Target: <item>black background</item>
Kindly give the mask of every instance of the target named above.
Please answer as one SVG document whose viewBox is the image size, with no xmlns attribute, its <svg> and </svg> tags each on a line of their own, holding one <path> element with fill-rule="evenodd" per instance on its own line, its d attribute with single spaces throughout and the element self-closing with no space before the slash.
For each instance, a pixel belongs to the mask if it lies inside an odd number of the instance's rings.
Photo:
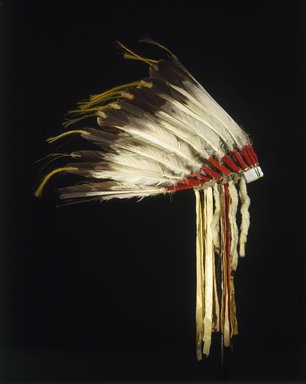
<svg viewBox="0 0 306 384">
<path fill-rule="evenodd" d="M 177 380 L 185 381 L 228 378 L 249 380 L 278 379 L 290 380 L 305 378 L 305 253 L 302 244 L 304 239 L 303 138 L 302 132 L 305 128 L 303 88 L 303 51 L 305 47 L 305 1 L 187 2 L 126 2 L 118 1 L 1 1 L 2 76 L 1 155 L 1 377 L 2 381 Z M 225 376 L 221 369 L 219 339 L 215 338 L 211 356 L 205 361 L 196 363 L 194 346 L 195 274 L 195 205 L 193 192 L 177 193 L 172 200 L 166 197 L 150 198 L 138 203 L 134 201 L 118 201 L 57 207 L 58 199 L 53 189 L 65 181 L 60 176 L 49 182 L 42 200 L 35 199 L 33 194 L 41 165 L 33 162 L 61 146 L 47 146 L 45 139 L 58 133 L 65 113 L 88 95 L 119 84 L 145 77 L 148 70 L 144 64 L 123 61 L 113 44 L 116 38 L 147 56 L 159 57 L 159 50 L 137 44 L 137 38 L 145 34 L 168 46 L 216 99 L 252 137 L 266 177 L 248 186 L 251 199 L 251 224 L 246 260 L 240 260 L 236 277 L 239 333 L 234 342 L 234 354 L 228 354 Z M 78 143 L 78 138 L 72 138 L 71 145 Z"/>
</svg>

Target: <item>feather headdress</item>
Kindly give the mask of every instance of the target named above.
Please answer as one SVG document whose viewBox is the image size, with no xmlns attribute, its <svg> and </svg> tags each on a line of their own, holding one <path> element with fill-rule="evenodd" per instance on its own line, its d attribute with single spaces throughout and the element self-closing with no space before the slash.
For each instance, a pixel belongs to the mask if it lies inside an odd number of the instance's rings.
<svg viewBox="0 0 306 384">
<path fill-rule="evenodd" d="M 93 144 L 93 150 L 80 150 L 63 155 L 72 158 L 67 164 L 53 170 L 44 177 L 35 193 L 39 197 L 45 185 L 54 174 L 66 172 L 80 176 L 84 182 L 60 189 L 60 198 L 68 202 L 134 198 L 171 194 L 188 189 L 194 189 L 196 204 L 196 242 L 197 264 L 196 310 L 197 359 L 209 355 L 212 332 L 220 331 L 223 335 L 224 346 L 230 346 L 232 336 L 238 334 L 234 287 L 234 276 L 239 256 L 245 256 L 245 246 L 250 222 L 249 211 L 250 200 L 247 194 L 246 183 L 255 180 L 263 175 L 249 137 L 207 92 L 168 49 L 156 42 L 146 40 L 167 51 L 167 59 L 155 60 L 142 57 L 120 43 L 125 58 L 142 61 L 149 66 L 149 76 L 145 79 L 118 86 L 100 94 L 91 96 L 87 101 L 80 103 L 77 109 L 71 112 L 71 118 L 64 123 L 66 127 L 90 117 L 96 117 L 97 127 L 68 130 L 47 140 L 51 143 L 70 135 L 77 134 Z M 240 229 L 237 224 L 236 217 L 239 204 L 241 214 Z"/>
</svg>

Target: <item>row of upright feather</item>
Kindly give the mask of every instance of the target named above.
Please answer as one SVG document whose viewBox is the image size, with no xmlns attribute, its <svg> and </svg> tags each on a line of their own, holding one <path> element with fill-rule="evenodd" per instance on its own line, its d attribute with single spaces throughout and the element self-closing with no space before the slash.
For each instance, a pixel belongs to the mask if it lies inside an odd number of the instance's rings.
<svg viewBox="0 0 306 384">
<path fill-rule="evenodd" d="M 174 192 L 188 186 L 200 185 L 204 182 L 215 182 L 224 176 L 222 172 L 218 174 L 216 166 L 227 170 L 226 176 L 237 177 L 236 173 L 222 165 L 223 158 L 230 162 L 235 170 L 244 170 L 231 159 L 233 153 L 239 156 L 239 150 L 250 145 L 250 139 L 238 125 L 216 102 L 183 66 L 174 55 L 169 53 L 168 59 L 158 61 L 143 58 L 123 46 L 127 57 L 144 61 L 149 64 L 149 75 L 147 79 L 119 86 L 100 94 L 92 96 L 88 101 L 79 104 L 78 109 L 72 111 L 70 119 L 66 123 L 66 127 L 94 115 L 97 119 L 98 127 L 69 130 L 48 140 L 53 142 L 71 134 L 79 134 L 86 140 L 95 144 L 95 149 L 77 151 L 67 154 L 73 161 L 50 172 L 43 180 L 36 192 L 37 197 L 41 194 L 43 187 L 51 176 L 60 172 L 67 172 L 79 175 L 86 181 L 82 183 L 61 189 L 60 194 L 61 199 L 78 200 L 141 197 Z"/>
</svg>

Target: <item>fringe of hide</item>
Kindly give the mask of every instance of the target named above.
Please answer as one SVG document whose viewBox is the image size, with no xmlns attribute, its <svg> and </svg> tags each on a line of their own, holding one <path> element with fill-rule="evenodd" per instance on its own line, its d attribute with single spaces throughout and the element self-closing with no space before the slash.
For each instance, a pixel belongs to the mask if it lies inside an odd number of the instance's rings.
<svg viewBox="0 0 306 384">
<path fill-rule="evenodd" d="M 213 219 L 212 226 L 213 224 L 213 240 L 216 253 L 217 251 L 220 255 L 220 198 L 219 187 L 216 183 L 213 188 L 214 198 L 215 209 Z"/>
<path fill-rule="evenodd" d="M 239 194 L 241 205 L 240 209 L 241 215 L 241 226 L 240 230 L 239 249 L 239 253 L 241 257 L 245 256 L 245 246 L 247 239 L 248 232 L 250 224 L 250 215 L 249 213 L 250 199 L 247 193 L 247 188 L 245 179 L 243 177 L 240 179 Z"/>
<path fill-rule="evenodd" d="M 239 239 L 239 234 L 236 216 L 237 216 L 238 202 L 239 202 L 238 193 L 235 185 L 233 181 L 229 182 L 230 205 L 230 223 L 231 243 L 230 252 L 232 256 L 232 267 L 235 271 L 237 269 L 238 261 L 238 250 L 237 250 Z"/>
<path fill-rule="evenodd" d="M 204 274 L 203 251 L 203 228 L 202 205 L 202 191 L 195 189 L 196 203 L 196 231 L 197 235 L 196 242 L 196 271 L 197 275 L 196 292 L 196 328 L 197 350 L 197 359 L 200 360 L 202 359 L 202 349 L 201 351 L 203 336 L 203 329 L 204 307 L 205 304 L 204 299 Z"/>
<path fill-rule="evenodd" d="M 240 255 L 244 255 L 244 251 L 250 219 L 248 210 L 250 202 L 247 192 L 245 182 L 242 178 L 240 182 L 239 197 L 234 181 L 229 181 L 229 184 L 200 187 L 195 188 L 196 206 L 196 268 L 197 272 L 196 295 L 196 351 L 198 360 L 209 356 L 212 336 L 212 332 L 221 332 L 223 336 L 223 342 L 225 347 L 231 346 L 233 336 L 238 334 L 238 325 L 236 315 L 236 310 L 234 280 L 234 275 L 238 262 L 238 242 L 240 246 Z M 239 203 L 242 216 L 240 234 L 237 223 L 237 212 Z"/>
</svg>

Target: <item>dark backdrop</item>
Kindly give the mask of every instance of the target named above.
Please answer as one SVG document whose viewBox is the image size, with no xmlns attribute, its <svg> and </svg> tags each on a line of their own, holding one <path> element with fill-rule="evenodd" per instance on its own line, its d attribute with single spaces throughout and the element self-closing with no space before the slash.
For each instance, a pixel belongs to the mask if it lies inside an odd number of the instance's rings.
<svg viewBox="0 0 306 384">
<path fill-rule="evenodd" d="M 210 358 L 199 363 L 195 361 L 194 339 L 195 279 L 195 205 L 193 192 L 178 193 L 171 200 L 166 197 L 150 198 L 138 203 L 134 201 L 117 201 L 60 207 L 53 189 L 64 180 L 59 177 L 50 182 L 42 199 L 35 199 L 33 193 L 41 165 L 33 163 L 51 151 L 44 139 L 59 133 L 64 113 L 90 94 L 146 76 L 146 65 L 123 61 L 113 43 L 116 38 L 141 52 L 150 53 L 149 47 L 137 46 L 137 37 L 146 34 L 168 46 L 217 100 L 251 134 L 266 177 L 248 186 L 251 199 L 251 226 L 246 259 L 240 261 L 236 277 L 239 333 L 234 342 L 234 353 L 227 356 L 226 376 L 235 379 L 305 379 L 305 253 L 302 246 L 304 235 L 303 143 L 302 130 L 306 129 L 303 114 L 303 51 L 305 47 L 305 1 L 228 1 L 144 2 L 118 1 L 1 1 L 2 76 L 1 97 L 1 237 L 1 377 L 3 381 L 150 380 L 200 380 L 225 378 L 220 367 L 220 348 L 217 336 Z"/>
</svg>

